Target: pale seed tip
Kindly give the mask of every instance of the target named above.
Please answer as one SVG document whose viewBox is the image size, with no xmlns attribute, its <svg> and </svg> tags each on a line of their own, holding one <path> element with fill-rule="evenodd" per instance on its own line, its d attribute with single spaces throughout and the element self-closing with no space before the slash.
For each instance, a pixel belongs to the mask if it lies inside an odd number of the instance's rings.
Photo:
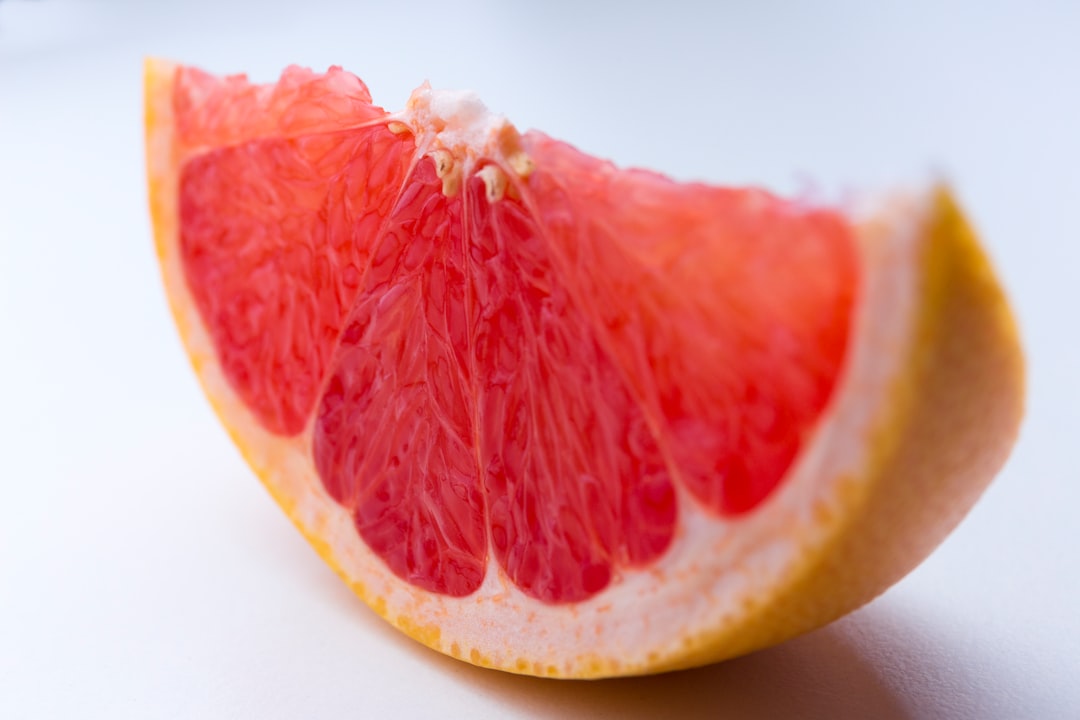
<svg viewBox="0 0 1080 720">
<path fill-rule="evenodd" d="M 445 197 L 452 197 L 456 196 L 460 188 L 461 182 L 461 173 L 449 173 L 444 177 L 442 179 L 442 192 Z"/>
<path fill-rule="evenodd" d="M 454 158 L 451 152 L 444 149 L 439 149 L 432 152 L 431 156 L 434 164 L 437 177 L 441 179 L 445 178 L 454 168 Z"/>
<path fill-rule="evenodd" d="M 512 170 L 522 179 L 526 178 L 535 170 L 535 164 L 525 152 L 521 151 L 513 154 L 507 158 L 507 162 Z"/>
<path fill-rule="evenodd" d="M 508 179 L 505 173 L 497 166 L 493 164 L 489 164 L 484 166 L 477 174 L 485 184 L 485 194 L 489 203 L 495 203 L 502 199 L 506 191 Z"/>
</svg>

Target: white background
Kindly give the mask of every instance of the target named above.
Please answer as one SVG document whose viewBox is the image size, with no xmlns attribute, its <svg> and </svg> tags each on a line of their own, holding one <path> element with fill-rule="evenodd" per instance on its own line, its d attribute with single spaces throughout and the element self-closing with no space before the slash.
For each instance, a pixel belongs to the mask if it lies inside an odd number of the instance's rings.
<svg viewBox="0 0 1080 720">
<path fill-rule="evenodd" d="M 0 0 L 0 718 L 721 717 L 725 718 L 1080 718 L 1080 462 L 1080 340 L 1080 7 L 1077 3 L 797 2 L 631 3 L 421 3 L 217 2 L 158 3 Z M 141 141 L 141 58 L 148 53 L 269 81 L 286 64 L 343 65 L 366 79 L 377 101 L 395 110 L 425 77 L 439 88 L 472 88 L 521 127 L 538 127 L 598 155 L 691 179 L 743 183 L 834 199 L 862 191 L 949 177 L 976 221 L 1018 310 L 1031 364 L 1029 412 L 1015 456 L 965 522 L 925 564 L 876 602 L 831 627 L 771 650 L 720 665 L 653 678 L 589 683 L 545 681 L 480 670 L 426 650 L 393 631 L 355 599 L 294 531 L 235 453 L 200 393 L 165 308 L 146 214 Z"/>
</svg>

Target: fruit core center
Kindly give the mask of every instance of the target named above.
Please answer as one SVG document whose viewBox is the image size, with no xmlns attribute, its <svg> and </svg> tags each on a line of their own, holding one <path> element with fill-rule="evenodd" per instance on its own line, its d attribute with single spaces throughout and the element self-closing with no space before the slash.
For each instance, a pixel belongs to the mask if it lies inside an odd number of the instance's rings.
<svg viewBox="0 0 1080 720">
<path fill-rule="evenodd" d="M 390 129 L 396 133 L 409 132 L 414 136 L 418 154 L 431 156 L 442 185 L 443 194 L 449 197 L 456 195 L 464 179 L 478 171 L 484 183 L 488 200 L 495 201 L 501 199 L 511 175 L 524 179 L 531 173 L 534 165 L 523 149 L 520 133 L 505 117 L 489 110 L 474 92 L 435 90 L 426 83 L 413 92 L 404 110 L 390 117 Z"/>
<path fill-rule="evenodd" d="M 402 120 L 416 136 L 422 145 L 424 141 L 431 142 L 445 149 L 462 153 L 481 152 L 510 124 L 505 117 L 491 112 L 474 92 L 436 90 L 425 84 L 413 92 L 402 115 Z"/>
</svg>

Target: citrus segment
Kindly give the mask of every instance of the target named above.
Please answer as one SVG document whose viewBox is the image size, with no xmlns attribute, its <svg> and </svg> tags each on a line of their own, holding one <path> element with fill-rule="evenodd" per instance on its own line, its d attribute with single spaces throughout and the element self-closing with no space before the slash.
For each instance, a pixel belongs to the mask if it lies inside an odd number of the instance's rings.
<svg viewBox="0 0 1080 720">
<path fill-rule="evenodd" d="M 401 577 L 425 589 L 460 596 L 474 592 L 483 580 L 487 547 L 483 498 L 476 460 L 471 399 L 475 391 L 468 365 L 468 327 L 465 292 L 465 250 L 461 222 L 462 200 L 443 196 L 429 160 L 412 176 L 382 231 L 334 358 L 329 383 L 320 403 L 313 433 L 314 460 L 324 486 L 334 499 L 348 508 L 364 541 Z"/>
<path fill-rule="evenodd" d="M 419 88 L 401 113 L 374 107 L 363 82 L 335 67 L 323 76 L 293 67 L 267 86 L 150 60 L 147 65 L 147 151 L 156 240 L 172 309 L 203 385 L 226 426 L 271 492 L 322 555 L 375 610 L 418 640 L 473 663 L 537 674 L 585 677 L 652 672 L 727 658 L 811 629 L 867 601 L 916 565 L 960 519 L 1003 461 L 1015 435 L 1022 397 L 1022 363 L 1009 309 L 970 231 L 946 191 L 889 209 L 871 220 L 762 193 L 677 183 L 650 172 L 621 170 L 538 133 L 522 135 L 470 95 Z"/>
<path fill-rule="evenodd" d="M 595 329 L 646 411 L 677 474 L 698 500 L 717 512 L 739 513 L 751 510 L 781 481 L 827 403 L 843 363 L 852 311 L 858 290 L 857 249 L 851 225 L 836 212 L 793 204 L 756 190 L 732 190 L 675 182 L 646 171 L 624 171 L 532 132 L 525 147 L 539 160 L 527 196 L 562 261 L 563 281 L 589 309 Z"/>
<path fill-rule="evenodd" d="M 226 377 L 267 428 L 276 433 L 293 434 L 302 431 L 315 405 L 329 357 L 360 286 L 369 255 L 401 187 L 409 157 L 402 142 L 382 126 L 289 138 L 263 138 L 195 155 L 184 166 L 180 179 L 181 248 L 185 273 L 201 315 L 210 330 Z"/>
<path fill-rule="evenodd" d="M 666 549 L 675 530 L 676 502 L 671 476 L 641 406 L 634 400 L 617 366 L 598 341 L 592 322 L 566 285 L 565 268 L 557 261 L 544 229 L 520 201 L 507 197 L 490 204 L 480 180 L 473 180 L 466 194 L 466 226 L 471 247 L 471 287 L 475 289 L 474 349 L 477 386 L 478 459 L 484 475 L 493 550 L 504 572 L 523 592 L 548 602 L 580 601 L 602 590 L 623 567 L 648 565 Z"/>
</svg>

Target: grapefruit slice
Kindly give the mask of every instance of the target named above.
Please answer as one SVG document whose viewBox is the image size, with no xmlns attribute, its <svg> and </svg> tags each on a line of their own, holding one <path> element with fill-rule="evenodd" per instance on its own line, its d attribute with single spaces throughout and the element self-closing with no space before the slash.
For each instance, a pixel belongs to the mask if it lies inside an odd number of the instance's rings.
<svg viewBox="0 0 1080 720">
<path fill-rule="evenodd" d="M 1022 360 L 1012 315 L 988 262 L 947 188 L 884 203 L 873 212 L 850 212 L 782 199 L 762 191 L 677 183 L 649 172 L 616 168 L 536 132 L 522 134 L 470 95 L 419 88 L 401 113 L 375 107 L 362 81 L 336 67 L 321 75 L 294 67 L 268 86 L 151 59 L 145 67 L 148 174 L 153 225 L 168 298 L 187 351 L 217 413 L 257 475 L 323 558 L 382 617 L 430 647 L 476 664 L 539 676 L 590 677 L 648 673 L 696 665 L 748 652 L 829 622 L 873 598 L 919 563 L 960 520 L 1007 457 L 1022 413 Z"/>
</svg>

